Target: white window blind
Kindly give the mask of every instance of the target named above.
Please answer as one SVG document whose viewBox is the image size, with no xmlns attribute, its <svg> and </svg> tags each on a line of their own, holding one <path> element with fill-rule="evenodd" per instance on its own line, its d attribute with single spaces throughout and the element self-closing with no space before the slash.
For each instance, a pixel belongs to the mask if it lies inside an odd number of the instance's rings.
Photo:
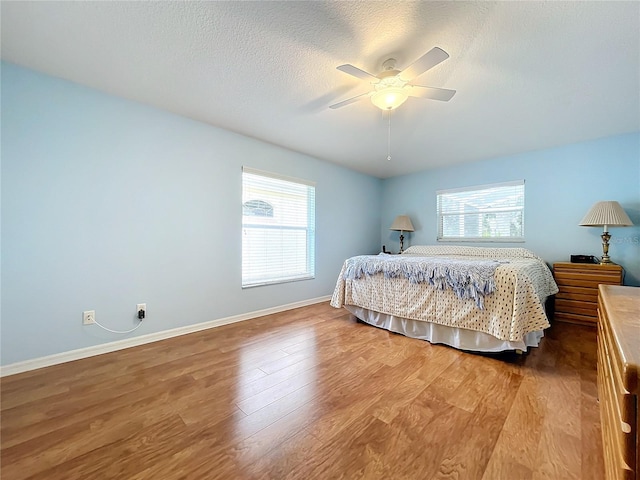
<svg viewBox="0 0 640 480">
<path fill-rule="evenodd" d="M 242 264 L 242 287 L 248 287 L 314 278 L 315 272 L 315 183 L 243 167 Z"/>
<path fill-rule="evenodd" d="M 524 242 L 524 180 L 510 182 L 437 191 L 438 241 L 513 242 Z"/>
</svg>

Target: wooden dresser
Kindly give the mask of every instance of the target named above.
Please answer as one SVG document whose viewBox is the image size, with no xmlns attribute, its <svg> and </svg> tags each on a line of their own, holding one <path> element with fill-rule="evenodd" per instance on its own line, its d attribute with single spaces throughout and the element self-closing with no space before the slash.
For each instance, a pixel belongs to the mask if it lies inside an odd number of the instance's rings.
<svg viewBox="0 0 640 480">
<path fill-rule="evenodd" d="M 554 278 L 559 288 L 559 292 L 555 295 L 554 312 L 555 320 L 596 326 L 597 320 L 598 284 L 622 285 L 623 277 L 623 270 L 621 266 L 616 264 L 587 264 L 564 262 L 558 262 L 553 265 Z"/>
<path fill-rule="evenodd" d="M 601 285 L 599 289 L 598 310 L 599 318 L 597 334 L 598 340 L 598 393 L 600 408 L 606 480 L 630 479 L 638 480 L 640 467 L 639 439 L 640 421 L 638 398 L 640 391 L 640 287 L 630 287 Z"/>
</svg>

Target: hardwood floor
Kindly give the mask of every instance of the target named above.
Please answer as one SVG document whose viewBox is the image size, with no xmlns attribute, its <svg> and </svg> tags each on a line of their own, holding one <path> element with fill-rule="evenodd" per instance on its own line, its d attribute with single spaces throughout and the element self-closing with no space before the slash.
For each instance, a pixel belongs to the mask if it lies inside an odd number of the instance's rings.
<svg viewBox="0 0 640 480">
<path fill-rule="evenodd" d="M 522 357 L 515 354 L 485 355 L 471 354 L 390 333 L 355 321 L 348 312 L 320 304 L 1 379 L 1 476 L 3 480 L 40 479 L 411 479 L 517 480 L 536 479 L 599 479 L 604 478 L 596 388 L 596 355 L 595 328 L 555 323 L 539 346 Z"/>
</svg>

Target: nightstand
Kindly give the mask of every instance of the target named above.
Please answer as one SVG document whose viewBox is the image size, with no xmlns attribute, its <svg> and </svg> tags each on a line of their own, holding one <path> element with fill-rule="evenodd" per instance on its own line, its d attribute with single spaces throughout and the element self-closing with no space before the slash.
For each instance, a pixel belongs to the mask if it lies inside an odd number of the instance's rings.
<svg viewBox="0 0 640 480">
<path fill-rule="evenodd" d="M 588 264 L 564 262 L 559 262 L 553 264 L 553 274 L 560 291 L 555 295 L 554 320 L 593 326 L 597 325 L 598 317 L 597 308 L 599 284 L 616 285 L 622 285 L 623 277 L 623 268 L 616 264 Z"/>
</svg>

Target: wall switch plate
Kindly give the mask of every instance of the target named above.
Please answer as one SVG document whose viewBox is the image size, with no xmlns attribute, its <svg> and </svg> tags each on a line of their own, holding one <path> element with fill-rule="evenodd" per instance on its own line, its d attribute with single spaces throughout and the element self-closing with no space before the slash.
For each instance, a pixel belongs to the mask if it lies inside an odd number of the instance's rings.
<svg viewBox="0 0 640 480">
<path fill-rule="evenodd" d="M 89 311 L 84 311 L 83 314 L 83 325 L 88 325 L 95 324 L 95 310 L 91 310 Z"/>
</svg>

